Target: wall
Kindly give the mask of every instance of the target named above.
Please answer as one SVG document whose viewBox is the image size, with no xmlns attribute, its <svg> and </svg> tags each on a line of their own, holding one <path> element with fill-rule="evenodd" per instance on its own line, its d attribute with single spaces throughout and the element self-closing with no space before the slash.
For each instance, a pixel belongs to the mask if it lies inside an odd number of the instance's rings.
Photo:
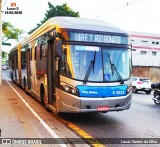
<svg viewBox="0 0 160 147">
<path fill-rule="evenodd" d="M 142 66 L 134 66 L 133 69 L 133 76 L 143 77 L 147 77 L 153 82 L 160 82 L 160 67 L 152 67 L 146 66 L 148 67 Z"/>
<path fill-rule="evenodd" d="M 160 65 L 160 34 L 143 33 L 141 32 L 130 32 L 130 39 L 132 46 L 132 60 L 133 66 L 148 66 L 159 67 Z"/>
</svg>

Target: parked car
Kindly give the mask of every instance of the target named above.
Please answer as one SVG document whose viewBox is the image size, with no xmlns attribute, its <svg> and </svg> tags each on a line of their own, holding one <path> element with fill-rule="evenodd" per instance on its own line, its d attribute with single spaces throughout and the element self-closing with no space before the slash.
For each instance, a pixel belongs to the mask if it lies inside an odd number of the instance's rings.
<svg viewBox="0 0 160 147">
<path fill-rule="evenodd" d="M 2 70 L 5 70 L 9 68 L 4 64 L 2 64 Z"/>
<path fill-rule="evenodd" d="M 133 93 L 137 93 L 139 91 L 143 91 L 147 93 L 145 94 L 150 94 L 152 90 L 151 87 L 151 82 L 148 78 L 142 77 L 133 77 L 132 80 L 132 91 Z"/>
</svg>

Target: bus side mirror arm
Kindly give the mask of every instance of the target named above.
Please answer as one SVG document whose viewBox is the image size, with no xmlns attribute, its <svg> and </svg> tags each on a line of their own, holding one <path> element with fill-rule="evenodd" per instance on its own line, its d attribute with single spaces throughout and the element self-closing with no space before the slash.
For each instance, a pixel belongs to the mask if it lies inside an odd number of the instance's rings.
<svg viewBox="0 0 160 147">
<path fill-rule="evenodd" d="M 55 60 L 55 68 L 57 72 L 59 69 L 59 62 L 60 58 L 58 57 L 56 57 Z"/>
</svg>

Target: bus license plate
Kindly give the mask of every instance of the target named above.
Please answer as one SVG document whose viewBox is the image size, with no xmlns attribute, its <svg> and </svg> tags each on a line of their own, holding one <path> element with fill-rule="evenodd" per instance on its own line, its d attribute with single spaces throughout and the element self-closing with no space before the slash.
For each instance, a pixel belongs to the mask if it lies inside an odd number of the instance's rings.
<svg viewBox="0 0 160 147">
<path fill-rule="evenodd" d="M 97 109 L 97 111 L 108 111 L 110 107 L 108 106 L 98 106 Z"/>
</svg>

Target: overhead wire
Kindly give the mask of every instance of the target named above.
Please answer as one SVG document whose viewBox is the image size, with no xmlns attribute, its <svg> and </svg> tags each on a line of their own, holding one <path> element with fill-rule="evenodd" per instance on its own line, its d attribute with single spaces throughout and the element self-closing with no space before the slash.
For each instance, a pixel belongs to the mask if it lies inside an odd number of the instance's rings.
<svg viewBox="0 0 160 147">
<path fill-rule="evenodd" d="M 106 17 L 107 15 L 111 15 L 110 14 L 125 8 L 132 5 L 137 3 L 141 1 L 144 1 L 142 0 L 133 0 L 129 2 L 126 2 L 126 3 L 111 10 L 98 16 L 97 17 L 97 18 Z"/>
</svg>

